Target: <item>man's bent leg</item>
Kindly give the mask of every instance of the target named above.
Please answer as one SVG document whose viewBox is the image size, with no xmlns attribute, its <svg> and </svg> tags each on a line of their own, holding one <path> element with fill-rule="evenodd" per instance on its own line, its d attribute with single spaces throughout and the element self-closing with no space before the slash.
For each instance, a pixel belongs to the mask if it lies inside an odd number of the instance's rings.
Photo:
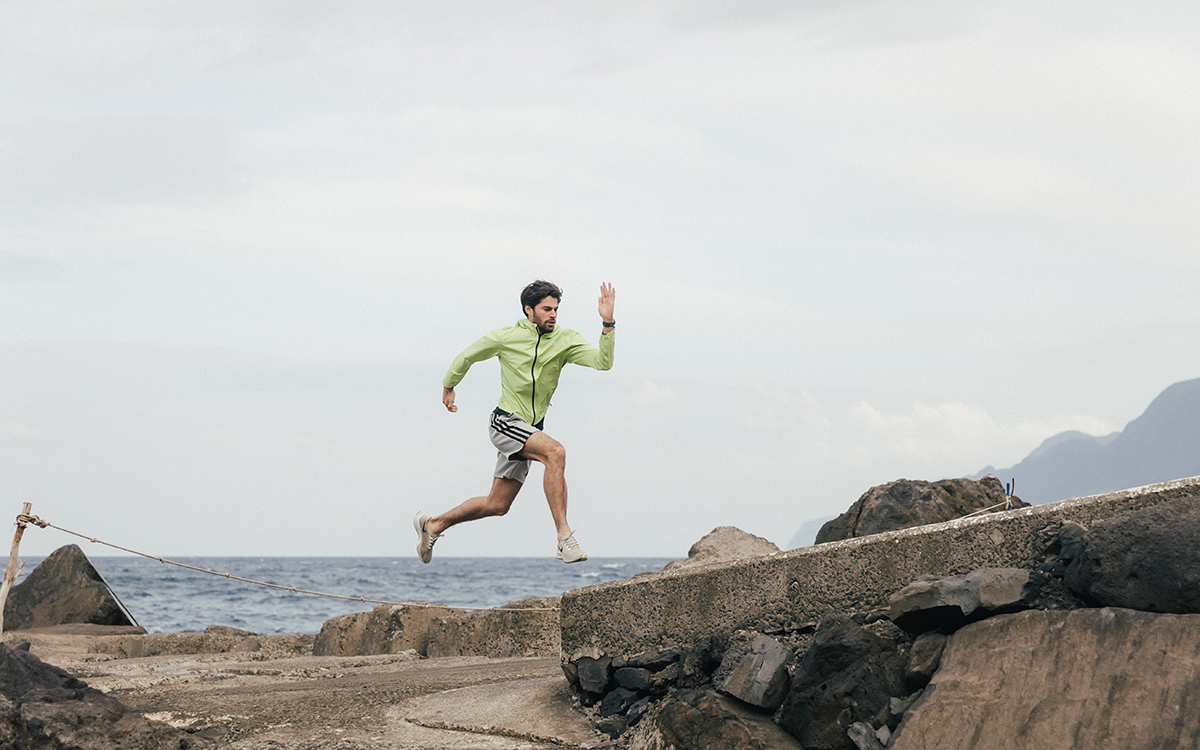
<svg viewBox="0 0 1200 750">
<path fill-rule="evenodd" d="M 498 477 L 494 479 L 490 493 L 486 496 L 474 497 L 469 499 L 450 511 L 429 519 L 426 524 L 426 528 L 435 534 L 441 534 L 447 529 L 457 524 L 482 518 L 506 514 L 522 486 L 521 482 L 515 479 Z"/>
<path fill-rule="evenodd" d="M 572 533 L 566 519 L 567 499 L 567 488 L 565 480 L 565 448 L 557 441 L 540 431 L 530 437 L 520 455 L 530 459 L 536 460 L 544 465 L 544 490 L 560 540 Z"/>
</svg>

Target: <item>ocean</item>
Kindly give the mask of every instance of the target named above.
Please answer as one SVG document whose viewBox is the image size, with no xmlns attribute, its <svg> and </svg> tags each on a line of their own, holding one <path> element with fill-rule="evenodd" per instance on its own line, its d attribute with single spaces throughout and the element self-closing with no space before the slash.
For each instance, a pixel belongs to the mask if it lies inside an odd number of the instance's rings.
<svg viewBox="0 0 1200 750">
<path fill-rule="evenodd" d="M 672 558 L 601 558 L 568 565 L 554 558 L 471 558 L 439 557 L 426 566 L 415 558 L 349 557 L 185 557 L 177 561 L 235 576 L 313 591 L 381 600 L 429 602 L 458 607 L 492 607 L 531 597 L 560 595 L 564 591 L 630 576 L 640 572 L 661 570 Z M 138 624 L 151 632 L 200 632 L 210 625 L 225 625 L 262 634 L 318 633 L 324 621 L 339 615 L 372 609 L 375 604 L 301 594 L 240 582 L 135 556 L 88 556 Z M 43 557 L 22 558 L 28 573 Z"/>
</svg>

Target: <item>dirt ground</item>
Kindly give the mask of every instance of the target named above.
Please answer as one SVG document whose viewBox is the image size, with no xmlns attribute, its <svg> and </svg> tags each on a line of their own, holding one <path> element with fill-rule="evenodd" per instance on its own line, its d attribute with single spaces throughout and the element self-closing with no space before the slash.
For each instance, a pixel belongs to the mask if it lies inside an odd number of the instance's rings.
<svg viewBox="0 0 1200 750">
<path fill-rule="evenodd" d="M 490 659 L 477 657 L 419 658 L 413 653 L 360 657 L 297 657 L 268 659 L 257 653 L 216 653 L 122 658 L 90 652 L 86 636 L 31 638 L 33 654 L 84 679 L 91 686 L 109 693 L 131 709 L 217 742 L 219 747 L 234 750 L 347 750 L 389 748 L 544 750 L 565 747 L 604 747 L 608 738 L 594 732 L 567 689 L 557 658 Z"/>
</svg>

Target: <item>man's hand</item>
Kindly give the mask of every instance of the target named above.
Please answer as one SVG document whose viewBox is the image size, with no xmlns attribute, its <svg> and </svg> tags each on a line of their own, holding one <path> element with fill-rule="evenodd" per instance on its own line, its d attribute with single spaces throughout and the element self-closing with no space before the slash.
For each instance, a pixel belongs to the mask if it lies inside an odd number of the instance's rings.
<svg viewBox="0 0 1200 750">
<path fill-rule="evenodd" d="M 600 295 L 598 301 L 598 311 L 603 321 L 607 323 L 614 323 L 614 316 L 615 290 L 609 282 L 603 282 L 600 288 Z"/>
<path fill-rule="evenodd" d="M 455 404 L 455 392 L 453 388 L 448 388 L 444 387 L 442 401 L 449 412 L 457 412 L 458 408 Z"/>
</svg>

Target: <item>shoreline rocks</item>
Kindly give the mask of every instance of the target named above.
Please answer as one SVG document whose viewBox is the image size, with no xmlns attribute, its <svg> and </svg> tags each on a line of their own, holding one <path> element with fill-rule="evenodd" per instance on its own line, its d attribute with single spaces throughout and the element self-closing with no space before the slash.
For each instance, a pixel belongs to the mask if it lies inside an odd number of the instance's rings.
<svg viewBox="0 0 1200 750">
<path fill-rule="evenodd" d="M 57 549 L 37 566 L 23 582 L 12 587 L 4 608 L 4 630 L 47 627 L 71 623 L 82 623 L 111 626 L 131 626 L 135 625 L 101 576 L 78 545 L 72 544 Z"/>
</svg>

